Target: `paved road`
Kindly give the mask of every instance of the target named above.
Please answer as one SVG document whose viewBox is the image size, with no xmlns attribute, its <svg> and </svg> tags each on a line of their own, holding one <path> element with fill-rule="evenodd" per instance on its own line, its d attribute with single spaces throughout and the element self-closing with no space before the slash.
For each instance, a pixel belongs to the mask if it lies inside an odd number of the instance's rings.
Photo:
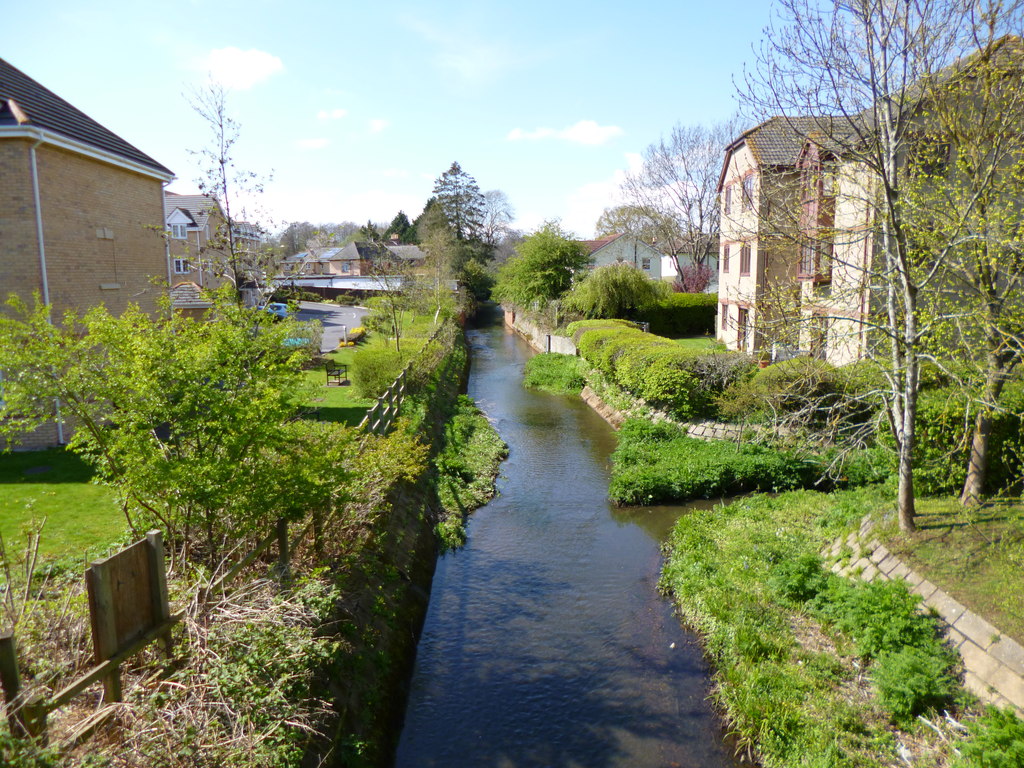
<svg viewBox="0 0 1024 768">
<path fill-rule="evenodd" d="M 299 310 L 295 317 L 301 321 L 307 321 L 318 320 L 323 326 L 323 338 L 321 344 L 321 352 L 334 351 L 342 337 L 342 327 L 353 328 L 362 325 L 362 318 L 370 311 L 362 307 L 344 307 L 330 303 L 299 302 Z"/>
</svg>

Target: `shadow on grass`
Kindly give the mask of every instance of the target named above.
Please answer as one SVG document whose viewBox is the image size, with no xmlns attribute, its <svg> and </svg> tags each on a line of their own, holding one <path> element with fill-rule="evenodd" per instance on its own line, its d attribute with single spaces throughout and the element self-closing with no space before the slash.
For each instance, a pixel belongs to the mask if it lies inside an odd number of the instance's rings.
<svg viewBox="0 0 1024 768">
<path fill-rule="evenodd" d="M 32 483 L 37 484 L 87 483 L 94 477 L 94 469 L 78 456 L 62 448 L 45 449 L 47 450 L 16 452 L 0 455 L 0 484 Z"/>
<path fill-rule="evenodd" d="M 351 406 L 347 407 L 329 406 L 322 406 L 312 409 L 304 415 L 304 418 L 315 420 L 344 424 L 348 426 L 358 426 L 365 416 L 368 410 L 367 406 Z"/>
</svg>

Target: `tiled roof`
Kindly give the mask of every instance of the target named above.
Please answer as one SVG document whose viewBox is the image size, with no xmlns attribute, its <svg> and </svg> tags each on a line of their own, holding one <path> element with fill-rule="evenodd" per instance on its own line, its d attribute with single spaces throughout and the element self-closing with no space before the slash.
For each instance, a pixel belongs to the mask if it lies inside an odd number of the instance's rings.
<svg viewBox="0 0 1024 768">
<path fill-rule="evenodd" d="M 152 158 L 110 131 L 52 92 L 5 61 L 0 58 L 0 127 L 17 125 L 38 127 L 121 157 L 165 175 L 173 176 L 172 172 Z"/>
<path fill-rule="evenodd" d="M 587 251 L 588 255 L 592 255 L 596 252 L 618 239 L 624 236 L 625 233 L 618 233 L 597 239 L 580 241 Z"/>
<path fill-rule="evenodd" d="M 189 215 L 200 229 L 205 227 L 212 211 L 219 207 L 215 199 L 207 195 L 180 195 L 166 190 L 164 194 L 165 220 L 176 209 L 180 209 Z"/>
<path fill-rule="evenodd" d="M 208 308 L 212 306 L 211 302 L 203 296 L 202 290 L 195 282 L 182 282 L 173 286 L 169 292 L 173 307 L 181 309 L 186 308 Z"/>
</svg>

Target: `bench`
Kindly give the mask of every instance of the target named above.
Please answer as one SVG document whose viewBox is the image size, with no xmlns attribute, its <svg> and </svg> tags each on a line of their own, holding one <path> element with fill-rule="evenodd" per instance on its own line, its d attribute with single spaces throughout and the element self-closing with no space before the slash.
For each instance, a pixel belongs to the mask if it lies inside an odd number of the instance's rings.
<svg viewBox="0 0 1024 768">
<path fill-rule="evenodd" d="M 326 376 L 328 385 L 332 384 L 343 385 L 348 383 L 347 368 L 347 364 L 339 364 L 329 361 L 326 365 Z"/>
</svg>

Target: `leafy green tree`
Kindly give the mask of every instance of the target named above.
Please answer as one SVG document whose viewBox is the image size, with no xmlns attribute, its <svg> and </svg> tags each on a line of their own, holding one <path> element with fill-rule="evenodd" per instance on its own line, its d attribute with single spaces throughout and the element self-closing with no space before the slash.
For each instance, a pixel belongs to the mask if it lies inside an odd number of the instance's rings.
<svg viewBox="0 0 1024 768">
<path fill-rule="evenodd" d="M 570 289 L 575 274 L 586 267 L 589 256 L 584 246 L 569 233 L 563 230 L 557 221 L 549 221 L 517 246 L 516 253 L 499 271 L 493 294 L 494 298 L 501 302 L 525 307 L 559 298 Z"/>
<path fill-rule="evenodd" d="M 605 318 L 631 319 L 669 293 L 669 287 L 664 283 L 651 280 L 640 270 L 630 263 L 622 262 L 601 267 L 592 271 L 581 281 L 575 284 L 566 296 L 564 302 L 566 308 L 577 311 L 592 319 Z"/>
<path fill-rule="evenodd" d="M 100 306 L 84 314 L 52 318 L 48 307 L 39 303 L 32 309 L 12 297 L 10 313 L 0 315 L 0 356 L 4 361 L 4 401 L 0 413 L 0 434 L 13 439 L 53 418 L 53 403 L 59 399 L 62 415 L 76 426 L 70 447 L 95 465 L 101 478 L 117 488 L 130 526 L 136 530 L 159 523 L 173 540 L 200 547 L 209 558 L 215 558 L 225 540 L 263 531 L 277 515 L 298 515 L 301 510 L 281 501 L 282 489 L 301 474 L 308 452 L 322 450 L 311 443 L 296 444 L 291 426 L 303 397 L 301 365 L 309 356 L 308 348 L 292 343 L 303 331 L 295 320 L 273 321 L 266 313 L 238 306 L 227 288 L 217 295 L 208 320 L 200 323 L 168 311 L 155 319 L 132 306 L 117 318 Z M 296 495 L 323 500 L 340 492 L 339 488 L 295 488 Z M 345 473 L 337 466 L 330 482 L 341 483 Z"/>
</svg>

